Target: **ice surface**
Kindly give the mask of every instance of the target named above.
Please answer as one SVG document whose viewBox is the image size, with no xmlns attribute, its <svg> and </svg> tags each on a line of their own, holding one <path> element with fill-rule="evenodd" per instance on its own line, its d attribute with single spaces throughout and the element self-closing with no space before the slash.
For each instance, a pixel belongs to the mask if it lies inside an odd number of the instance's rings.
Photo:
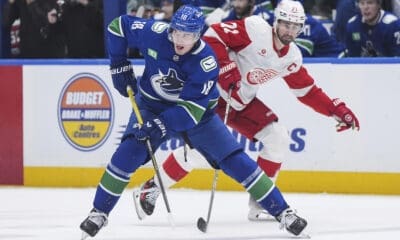
<svg viewBox="0 0 400 240">
<path fill-rule="evenodd" d="M 277 222 L 251 222 L 247 220 L 248 203 L 248 195 L 244 192 L 216 192 L 214 206 L 207 234 L 200 232 L 196 226 L 197 218 L 202 217 L 206 218 L 210 193 L 209 191 L 186 190 L 171 190 L 167 192 L 175 224 L 174 228 L 170 226 L 164 204 L 160 196 L 154 215 L 142 221 L 137 220 L 132 200 L 132 189 L 126 189 L 119 202 L 109 217 L 109 225 L 102 229 L 94 239 L 101 240 L 132 240 L 137 239 L 160 240 L 186 240 L 193 239 L 228 240 L 292 239 L 289 234 L 279 229 Z M 80 239 L 81 233 L 79 225 L 91 208 L 95 190 L 94 188 L 74 189 L 58 188 L 0 187 L 0 240 L 67 240 Z M 299 215 L 307 219 L 309 223 L 307 230 L 314 240 L 335 240 L 346 239 L 353 240 L 398 239 L 400 235 L 400 196 L 346 195 L 320 194 L 301 194 L 283 193 L 287 201 L 293 208 L 297 209 Z"/>
</svg>

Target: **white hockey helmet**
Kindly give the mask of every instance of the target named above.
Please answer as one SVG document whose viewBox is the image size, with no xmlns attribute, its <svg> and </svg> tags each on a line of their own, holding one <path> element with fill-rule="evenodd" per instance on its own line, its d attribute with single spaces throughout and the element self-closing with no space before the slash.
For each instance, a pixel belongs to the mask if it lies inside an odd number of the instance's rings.
<svg viewBox="0 0 400 240">
<path fill-rule="evenodd" d="M 302 2 L 290 0 L 283 0 L 278 3 L 278 4 L 274 11 L 274 27 L 276 30 L 278 21 L 281 20 L 287 21 L 289 22 L 301 24 L 302 27 L 299 33 L 302 31 L 305 24 L 306 17 L 304 9 L 301 3 Z"/>
</svg>

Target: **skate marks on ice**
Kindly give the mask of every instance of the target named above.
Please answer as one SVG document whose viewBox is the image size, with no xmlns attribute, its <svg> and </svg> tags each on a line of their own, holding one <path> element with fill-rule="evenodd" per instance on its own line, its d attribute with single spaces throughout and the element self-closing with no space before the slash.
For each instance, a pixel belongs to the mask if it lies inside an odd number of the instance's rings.
<svg viewBox="0 0 400 240">
<path fill-rule="evenodd" d="M 362 228 L 355 228 L 339 229 L 335 229 L 319 231 L 312 233 L 312 236 L 325 236 L 334 235 L 339 237 L 341 235 L 346 235 L 357 234 L 355 235 L 364 234 L 378 234 L 376 235 L 383 234 L 393 234 L 393 236 L 400 234 L 400 225 L 396 226 L 388 227 L 378 227 L 378 228 L 373 226 Z"/>
<path fill-rule="evenodd" d="M 232 192 L 216 191 L 214 209 L 206 234 L 199 231 L 196 226 L 197 218 L 207 212 L 210 191 L 175 190 L 169 190 L 168 195 L 176 225 L 173 229 L 168 222 L 167 213 L 162 201 L 158 202 L 153 216 L 147 218 L 143 221 L 139 221 L 135 212 L 131 193 L 132 189 L 127 189 L 123 194 L 120 201 L 110 216 L 108 226 L 101 230 L 95 238 L 87 238 L 87 240 L 132 240 L 136 239 L 147 240 L 188 240 L 192 239 L 219 240 L 298 239 L 279 229 L 279 224 L 273 221 L 251 222 L 247 220 L 248 202 L 248 195 L 243 192 Z M 81 235 L 79 225 L 91 209 L 95 188 L 84 189 L 4 187 L 0 187 L 0 240 L 63 240 L 80 239 Z M 295 194 L 283 193 L 289 204 L 298 211 L 298 214 L 307 219 L 309 224 L 306 230 L 313 240 L 339 240 L 344 239 L 361 240 L 378 240 L 397 239 L 400 234 L 400 224 L 397 219 L 400 211 L 400 196 L 372 196 L 317 194 Z"/>
</svg>

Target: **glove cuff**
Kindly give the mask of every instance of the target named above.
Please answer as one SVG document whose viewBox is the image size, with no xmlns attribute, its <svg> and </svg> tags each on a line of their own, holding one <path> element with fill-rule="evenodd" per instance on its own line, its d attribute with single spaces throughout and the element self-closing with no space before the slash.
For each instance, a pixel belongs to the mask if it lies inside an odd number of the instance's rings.
<svg viewBox="0 0 400 240">
<path fill-rule="evenodd" d="M 339 107 L 343 105 L 345 105 L 345 103 L 339 98 L 335 98 L 333 99 L 332 100 L 332 104 L 329 110 L 330 111 L 332 115 L 334 115 L 338 108 Z"/>
<path fill-rule="evenodd" d="M 132 66 L 130 61 L 126 60 L 123 61 L 109 64 L 111 65 L 110 66 L 111 75 L 113 75 L 128 72 L 132 72 L 133 74 L 133 66 Z"/>
<path fill-rule="evenodd" d="M 153 121 L 157 126 L 161 133 L 161 138 L 165 137 L 167 134 L 167 128 L 162 118 L 160 117 L 156 118 L 154 118 Z"/>
<path fill-rule="evenodd" d="M 110 65 L 110 69 L 114 68 L 123 67 L 121 66 L 131 65 L 131 62 L 128 60 L 124 60 L 120 61 L 111 61 Z"/>
</svg>

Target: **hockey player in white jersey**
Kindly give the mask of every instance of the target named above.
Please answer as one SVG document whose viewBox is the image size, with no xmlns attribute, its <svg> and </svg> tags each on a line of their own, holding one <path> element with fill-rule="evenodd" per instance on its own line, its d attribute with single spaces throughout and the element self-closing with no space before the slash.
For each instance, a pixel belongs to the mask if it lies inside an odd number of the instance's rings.
<svg viewBox="0 0 400 240">
<path fill-rule="evenodd" d="M 223 119 L 225 114 L 225 107 L 230 86 L 235 86 L 231 94 L 231 110 L 228 115 L 227 125 L 252 141 L 260 141 L 264 146 L 258 156 L 257 163 L 270 178 L 275 179 L 285 158 L 289 143 L 289 137 L 286 128 L 279 122 L 276 114 L 263 102 L 256 95 L 261 85 L 266 84 L 273 80 L 283 79 L 299 101 L 321 114 L 333 118 L 338 122 L 337 127 L 338 132 L 349 129 L 359 130 L 360 125 L 356 116 L 343 102 L 336 98 L 332 99 L 319 88 L 302 64 L 302 54 L 294 42 L 295 38 L 300 34 L 304 26 L 305 16 L 303 6 L 299 2 L 288 0 L 282 0 L 275 10 L 275 19 L 272 27 L 259 16 L 253 16 L 240 20 L 225 22 L 212 25 L 205 34 L 203 39 L 210 44 L 216 53 L 221 68 L 217 87 L 221 95 L 217 108 L 217 112 Z M 178 148 L 169 156 L 160 169 L 166 186 L 171 186 L 188 174 L 192 168 L 190 162 L 200 158 L 200 154 L 188 150 L 186 162 L 182 148 Z M 133 191 L 138 215 L 142 220 L 146 215 L 152 215 L 159 192 L 157 180 L 153 178 L 144 183 L 139 189 Z M 249 204 L 250 210 L 248 216 L 249 220 L 259 220 L 266 212 L 251 198 Z"/>
</svg>

